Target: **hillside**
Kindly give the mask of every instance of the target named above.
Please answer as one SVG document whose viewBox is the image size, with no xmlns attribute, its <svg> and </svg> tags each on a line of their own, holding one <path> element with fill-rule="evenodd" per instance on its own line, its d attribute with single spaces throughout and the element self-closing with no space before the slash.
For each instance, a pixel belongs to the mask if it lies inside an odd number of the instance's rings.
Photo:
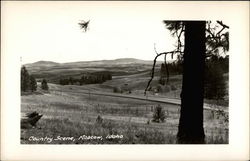
<svg viewBox="0 0 250 161">
<path fill-rule="evenodd" d="M 53 66 L 60 65 L 60 63 L 58 63 L 50 61 L 38 61 L 38 62 L 27 64 L 24 65 L 27 67 L 49 67 Z"/>
<path fill-rule="evenodd" d="M 153 61 L 147 60 L 143 60 L 132 58 L 121 58 L 119 59 L 110 60 L 106 60 L 88 61 L 80 61 L 76 62 L 60 63 L 49 61 L 40 61 L 33 63 L 25 64 L 25 66 L 30 68 L 33 67 L 50 67 L 55 66 L 72 67 L 70 66 L 79 67 L 86 67 L 104 65 L 104 66 L 117 65 L 122 65 L 141 64 L 145 64 L 152 65 Z M 162 61 L 159 61 L 159 63 L 162 63 Z"/>
<path fill-rule="evenodd" d="M 74 77 L 79 78 L 82 74 L 87 73 L 89 73 L 107 71 L 111 72 L 112 76 L 121 76 L 134 74 L 145 73 L 149 73 L 152 67 L 153 61 L 149 61 L 136 59 L 132 58 L 123 58 L 119 59 L 111 60 L 87 61 L 83 61 L 66 63 L 59 63 L 48 61 L 41 61 L 29 64 L 25 64 L 26 68 L 28 69 L 29 73 L 33 75 L 37 78 L 45 78 L 49 80 L 51 82 L 57 82 L 60 78 L 69 77 Z M 160 69 L 159 68 L 162 61 L 158 61 L 156 68 Z"/>
</svg>

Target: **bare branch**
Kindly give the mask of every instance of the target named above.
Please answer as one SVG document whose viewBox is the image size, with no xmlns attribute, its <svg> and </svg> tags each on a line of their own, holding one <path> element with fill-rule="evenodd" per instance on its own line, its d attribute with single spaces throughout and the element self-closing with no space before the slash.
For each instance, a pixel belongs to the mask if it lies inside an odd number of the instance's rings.
<svg viewBox="0 0 250 161">
<path fill-rule="evenodd" d="M 155 67 L 157 60 L 158 57 L 162 55 L 164 55 L 178 53 L 178 52 L 181 53 L 181 51 L 175 51 L 174 49 L 174 51 L 159 53 L 157 53 L 155 49 L 156 54 L 157 54 L 154 59 L 153 65 L 151 73 L 151 77 L 149 81 L 148 82 L 147 86 L 144 92 L 144 95 L 146 95 L 146 91 L 147 92 L 150 85 L 154 77 Z"/>
<path fill-rule="evenodd" d="M 222 32 L 226 29 L 228 29 L 230 28 L 226 25 L 221 22 L 223 21 L 216 21 L 221 27 L 219 31 L 217 33 L 216 30 L 217 30 L 219 26 L 215 27 L 216 28 L 211 28 L 210 24 L 212 23 L 210 22 L 208 22 L 207 25 L 208 25 L 206 31 L 208 35 L 207 37 L 206 35 L 207 52 L 208 56 L 207 57 L 211 56 L 212 53 L 218 49 L 216 48 L 218 48 L 222 47 L 224 52 L 227 51 L 228 51 L 229 46 L 227 45 L 229 44 L 228 39 L 226 33 Z"/>
<path fill-rule="evenodd" d="M 178 31 L 176 31 L 177 41 L 177 51 L 181 51 L 181 47 L 185 46 L 183 44 L 182 46 L 181 39 L 182 34 L 184 31 L 184 25 L 181 25 L 181 30 L 179 34 L 178 35 Z"/>
<path fill-rule="evenodd" d="M 215 35 L 220 36 L 220 34 L 223 30 L 227 28 L 228 29 L 230 28 L 226 25 L 221 22 L 223 21 L 218 21 L 216 22 L 222 26 L 222 29 Z"/>
<path fill-rule="evenodd" d="M 154 50 L 156 54 L 157 56 L 158 54 L 158 53 L 156 49 L 156 44 L 154 42 Z"/>
<path fill-rule="evenodd" d="M 215 21 L 222 26 L 224 27 L 222 28 L 225 28 L 229 29 L 229 26 L 228 26 L 222 23 L 224 22 L 221 21 Z"/>
<path fill-rule="evenodd" d="M 144 93 L 146 96 L 146 93 L 154 77 L 154 73 L 156 62 L 158 57 L 162 55 L 165 55 L 164 60 L 165 66 L 167 73 L 167 83 L 169 80 L 169 72 L 168 67 L 166 62 L 166 58 L 167 54 L 171 54 L 172 59 L 173 59 L 173 55 L 179 53 L 178 57 L 184 53 L 184 45 L 182 44 L 181 37 L 183 33 L 185 30 L 185 24 L 179 21 L 163 21 L 166 26 L 166 28 L 170 30 L 172 36 L 176 35 L 177 39 L 177 43 L 176 50 L 175 50 L 168 52 L 158 53 L 154 43 L 154 50 L 156 54 L 155 58 L 154 59 L 150 80 L 149 80 L 146 88 Z M 225 33 L 221 34 L 224 30 L 224 29 L 228 29 L 230 28 L 226 25 L 221 22 L 223 21 L 217 21 L 217 22 L 222 28 L 216 33 L 217 29 L 218 31 L 218 26 L 212 27 L 211 26 L 211 21 L 208 21 L 207 23 L 207 27 L 206 31 L 208 35 L 206 38 L 208 47 L 207 49 L 206 56 L 209 56 L 219 48 L 217 47 L 224 47 L 223 41 L 227 41 L 228 43 L 228 37 Z M 224 36 L 224 40 L 223 38 Z"/>
<path fill-rule="evenodd" d="M 150 85 L 150 84 L 154 77 L 154 72 L 155 66 L 157 59 L 157 58 L 161 55 L 157 54 L 154 60 L 152 69 L 151 73 L 151 77 L 149 81 L 148 82 L 147 86 L 144 92 L 144 95 L 146 95 L 146 91 L 147 91 Z"/>
<path fill-rule="evenodd" d="M 151 72 L 151 76 L 150 81 L 149 79 L 146 89 L 145 87 L 144 95 L 146 95 L 146 91 L 147 92 L 152 81 L 154 77 L 155 67 L 157 60 L 158 57 L 162 55 L 165 55 L 164 59 L 166 71 L 167 71 L 167 82 L 169 82 L 169 72 L 168 67 L 166 62 L 166 58 L 167 54 L 171 54 L 172 59 L 173 59 L 173 55 L 179 53 L 179 54 L 183 54 L 185 52 L 181 51 L 181 48 L 178 48 L 175 50 L 168 52 L 159 53 L 157 52 L 155 42 L 154 44 L 154 50 L 156 54 L 156 55 L 153 62 L 153 66 Z M 184 30 L 181 32 L 180 33 L 178 36 L 180 37 L 179 35 L 183 34 L 182 33 L 185 30 L 181 29 Z"/>
</svg>

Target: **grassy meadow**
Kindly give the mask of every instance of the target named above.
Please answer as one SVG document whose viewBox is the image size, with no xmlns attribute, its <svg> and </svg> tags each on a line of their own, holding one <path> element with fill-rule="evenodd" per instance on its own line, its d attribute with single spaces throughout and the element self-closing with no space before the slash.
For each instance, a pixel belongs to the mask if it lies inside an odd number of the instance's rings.
<svg viewBox="0 0 250 161">
<path fill-rule="evenodd" d="M 37 91 L 32 93 L 22 93 L 21 98 L 21 112 L 22 116 L 30 112 L 36 111 L 44 116 L 38 122 L 36 128 L 25 129 L 21 129 L 21 143 L 24 144 L 175 144 L 178 127 L 180 110 L 180 105 L 172 104 L 144 99 L 144 100 L 137 97 L 144 97 L 144 91 L 149 79 L 152 66 L 152 61 L 145 61 L 134 59 L 119 59 L 115 60 L 105 60 L 99 61 L 66 63 L 62 64 L 58 63 L 42 61 L 26 65 L 29 72 L 39 80 L 44 78 L 48 80 L 49 84 L 49 91 L 45 91 L 41 90 L 41 86 L 39 82 Z M 223 101 L 205 100 L 205 103 L 211 104 L 211 107 L 218 110 L 204 110 L 204 126 L 206 137 L 206 143 L 211 144 L 228 144 L 228 112 L 223 112 L 228 110 L 228 100 Z M 147 94 L 147 98 L 155 98 L 163 100 L 166 98 L 179 99 L 181 90 L 182 80 L 182 75 L 170 75 L 168 86 L 159 86 L 160 66 L 162 62 L 158 62 L 155 72 L 155 76 L 150 85 L 152 89 Z M 69 85 L 62 86 L 58 84 L 60 78 L 80 78 L 84 72 L 108 71 L 112 73 L 112 80 L 108 80 L 101 84 Z M 157 123 L 152 121 L 155 107 L 160 105 L 164 109 L 166 118 L 164 122 Z M 114 88 L 120 88 L 121 92 L 115 92 Z M 229 75 L 224 75 L 227 81 Z M 154 92 L 157 88 L 160 92 Z M 134 98 L 125 98 L 126 96 Z"/>
<path fill-rule="evenodd" d="M 102 96 L 86 93 L 86 91 L 92 92 L 100 90 L 108 92 L 112 92 L 112 88 L 107 88 L 115 84 L 119 84 L 119 78 L 100 84 L 82 86 L 72 85 L 63 86 L 50 83 L 48 92 L 41 90 L 39 83 L 37 92 L 33 93 L 23 93 L 21 97 L 21 114 L 24 115 L 29 112 L 36 111 L 44 115 L 38 122 L 36 128 L 25 129 L 21 129 L 21 143 L 24 144 L 175 144 L 179 119 L 180 107 L 177 105 L 153 102 L 151 101 L 108 96 Z M 211 144 L 228 144 L 228 124 L 223 115 L 212 110 L 204 110 L 204 125 L 206 137 L 206 143 Z M 158 123 L 152 122 L 153 110 L 158 105 L 162 106 L 165 112 L 166 117 L 165 122 Z M 138 86 L 144 82 L 134 85 L 138 90 L 134 89 L 138 94 L 142 93 Z M 131 78 L 140 78 L 131 76 Z"/>
</svg>

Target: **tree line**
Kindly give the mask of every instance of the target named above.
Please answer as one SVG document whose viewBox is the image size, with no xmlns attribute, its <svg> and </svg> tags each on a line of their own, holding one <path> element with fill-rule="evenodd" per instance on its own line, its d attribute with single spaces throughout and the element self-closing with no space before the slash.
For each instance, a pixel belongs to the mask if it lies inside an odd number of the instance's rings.
<svg viewBox="0 0 250 161">
<path fill-rule="evenodd" d="M 31 76 L 25 66 L 22 66 L 21 71 L 21 91 L 24 92 L 30 91 L 33 92 L 37 90 L 37 83 L 36 79 L 32 74 Z M 41 83 L 41 87 L 43 90 L 47 90 L 49 89 L 46 79 L 43 79 Z"/>
<path fill-rule="evenodd" d="M 213 55 L 206 59 L 206 63 L 205 61 L 207 67 L 210 66 L 214 66 L 214 65 L 221 69 L 223 73 L 228 73 L 229 71 L 229 57 L 228 55 L 224 57 L 219 55 Z M 183 70 L 183 62 L 180 58 L 180 60 L 177 60 L 171 63 L 167 63 L 167 69 L 166 67 L 164 63 L 161 64 L 160 75 L 160 77 L 164 77 L 163 78 L 167 76 L 167 70 L 169 71 L 169 74 L 173 75 L 177 75 L 182 74 Z"/>
<path fill-rule="evenodd" d="M 77 85 L 89 84 L 93 84 L 102 83 L 108 80 L 112 80 L 112 76 L 111 73 L 107 72 L 98 72 L 94 73 L 89 73 L 82 75 L 83 76 L 79 79 L 71 77 L 67 78 L 62 78 L 59 80 L 59 84 L 62 85 L 72 85 L 79 84 Z"/>
<path fill-rule="evenodd" d="M 225 58 L 214 55 L 212 55 L 209 59 L 205 61 L 205 65 L 204 92 L 204 97 L 208 99 L 224 99 L 224 97 L 227 93 L 226 86 L 226 80 L 224 76 L 224 73 L 228 73 L 229 71 L 229 56 L 226 56 Z"/>
<path fill-rule="evenodd" d="M 204 97 L 208 99 L 223 99 L 226 94 L 226 81 L 223 75 L 224 73 L 228 73 L 229 71 L 229 56 L 221 57 L 223 56 L 216 55 L 212 55 L 212 56 L 206 59 L 205 62 L 205 69 L 204 90 Z M 167 64 L 167 69 L 165 64 L 163 62 L 161 66 L 160 73 L 159 84 L 164 85 L 168 84 L 167 77 L 167 72 L 172 75 L 179 74 L 181 74 L 183 69 L 182 68 L 182 60 L 178 60 L 175 62 Z"/>
</svg>

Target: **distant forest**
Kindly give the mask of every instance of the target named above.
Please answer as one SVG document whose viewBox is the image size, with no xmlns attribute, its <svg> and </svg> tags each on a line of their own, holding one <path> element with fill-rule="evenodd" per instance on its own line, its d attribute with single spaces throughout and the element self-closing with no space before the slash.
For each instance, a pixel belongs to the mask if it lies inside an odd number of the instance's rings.
<svg viewBox="0 0 250 161">
<path fill-rule="evenodd" d="M 228 73 L 229 71 L 229 57 L 228 55 L 224 57 L 217 55 L 213 55 L 208 58 L 210 59 L 206 59 L 206 63 L 205 61 L 206 67 L 206 71 L 204 72 L 208 73 L 208 70 L 212 68 L 218 68 L 223 73 Z M 183 70 L 182 60 L 178 60 L 176 61 L 171 63 L 167 63 L 167 68 L 166 68 L 164 63 L 162 63 L 160 71 L 162 77 L 163 74 L 165 76 L 167 72 L 166 69 L 168 69 L 170 75 L 177 75 L 182 74 Z"/>
<path fill-rule="evenodd" d="M 108 80 L 112 80 L 112 76 L 110 72 L 94 72 L 96 73 L 91 73 L 83 74 L 81 78 L 79 79 L 71 77 L 67 78 L 62 78 L 59 80 L 59 84 L 62 85 L 76 85 L 93 84 L 102 83 Z"/>
<path fill-rule="evenodd" d="M 204 87 L 205 91 L 204 93 L 204 97 L 208 99 L 223 99 L 224 97 L 227 93 L 226 80 L 224 76 L 224 74 L 229 72 L 229 57 L 228 55 L 224 57 L 216 55 L 212 55 L 212 56 L 207 59 L 206 58 L 205 67 L 205 72 Z M 161 66 L 160 73 L 159 84 L 163 85 L 167 85 L 168 83 L 167 79 L 168 73 L 171 77 L 171 75 L 182 74 L 183 70 L 182 63 L 180 60 L 175 62 L 166 65 L 163 62 Z"/>
</svg>

